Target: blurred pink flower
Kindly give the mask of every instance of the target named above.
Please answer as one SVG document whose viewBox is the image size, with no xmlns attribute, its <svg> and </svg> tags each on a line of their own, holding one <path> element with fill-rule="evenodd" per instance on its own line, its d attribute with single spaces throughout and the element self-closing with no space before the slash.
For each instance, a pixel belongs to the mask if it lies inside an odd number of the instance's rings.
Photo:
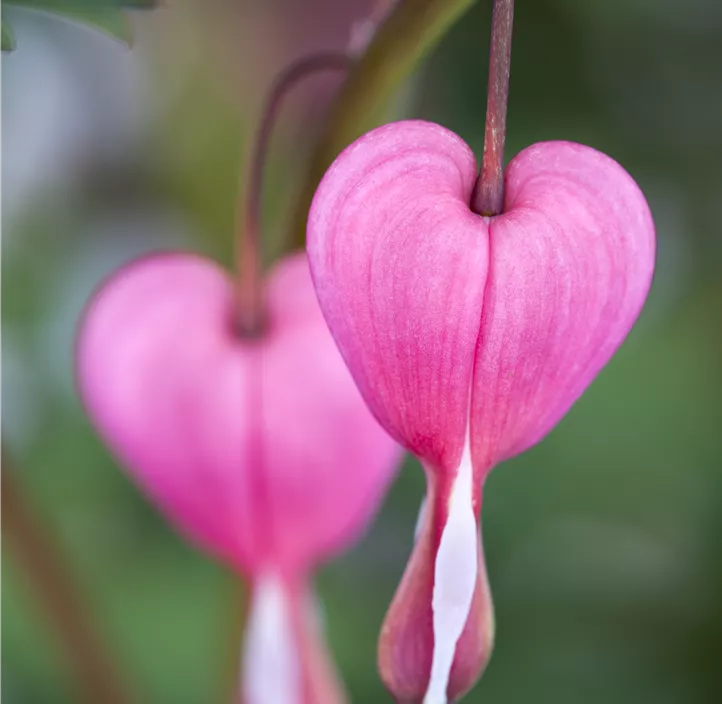
<svg viewBox="0 0 722 704">
<path fill-rule="evenodd" d="M 459 137 L 438 125 L 408 120 L 375 129 L 347 148 L 330 168 L 316 194 L 308 222 L 309 261 L 321 307 L 339 348 L 372 412 L 393 437 L 420 458 L 428 477 L 428 494 L 417 543 L 382 630 L 379 651 L 380 672 L 387 686 L 400 701 L 434 703 L 456 698 L 473 685 L 489 658 L 493 639 L 493 614 L 480 542 L 479 517 L 484 479 L 493 466 L 536 444 L 555 426 L 623 341 L 640 312 L 652 280 L 655 252 L 654 226 L 645 199 L 631 177 L 612 159 L 590 148 L 567 142 L 537 143 L 519 153 L 506 168 L 504 214 L 489 219 L 475 214 L 469 206 L 478 171 L 473 153 Z"/>
<path fill-rule="evenodd" d="M 305 255 L 294 255 L 278 264 L 268 278 L 265 292 L 268 327 L 258 339 L 240 339 L 234 331 L 234 295 L 231 281 L 218 265 L 192 254 L 172 253 L 147 257 L 121 269 L 97 292 L 82 323 L 77 350 L 77 371 L 80 393 L 94 425 L 124 466 L 174 525 L 196 543 L 250 577 L 254 584 L 245 655 L 244 702 L 336 702 L 343 698 L 318 632 L 308 579 L 310 570 L 357 539 L 374 513 L 400 459 L 400 450 L 369 413 L 326 327 L 312 287 Z"/>
</svg>

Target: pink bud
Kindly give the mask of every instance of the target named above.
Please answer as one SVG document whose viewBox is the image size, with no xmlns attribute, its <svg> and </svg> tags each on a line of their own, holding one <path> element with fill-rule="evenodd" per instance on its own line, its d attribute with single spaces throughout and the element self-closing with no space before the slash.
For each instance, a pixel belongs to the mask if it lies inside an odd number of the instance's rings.
<svg viewBox="0 0 722 704">
<path fill-rule="evenodd" d="M 254 584 L 248 652 L 265 662 L 270 670 L 281 669 L 270 684 L 280 688 L 290 703 L 339 701 L 337 696 L 308 695 L 310 690 L 334 691 L 328 665 L 304 604 L 309 603 L 307 579 L 310 569 L 356 540 L 374 513 L 399 461 L 400 450 L 369 413 L 328 331 L 315 299 L 305 255 L 291 256 L 273 269 L 266 286 L 267 330 L 258 339 L 240 339 L 234 330 L 234 297 L 231 279 L 215 264 L 192 254 L 153 255 L 123 268 L 96 295 L 83 321 L 78 341 L 77 366 L 80 393 L 94 425 L 126 468 L 173 524 L 195 542 L 252 578 Z M 247 704 L 269 701 L 268 683 L 248 671 Z M 309 673 L 320 673 L 324 680 L 309 681 Z"/>
<path fill-rule="evenodd" d="M 416 120 L 382 126 L 359 139 L 340 155 L 325 176 L 315 196 L 308 223 L 308 256 L 320 304 L 332 333 L 366 401 L 383 426 L 422 461 L 429 479 L 428 516 L 381 634 L 379 658 L 383 680 L 400 701 L 433 703 L 458 696 L 474 684 L 489 657 L 494 621 L 477 533 L 482 484 L 491 467 L 540 441 L 564 415 L 625 338 L 640 311 L 652 280 L 655 251 L 653 222 L 643 196 L 631 177 L 612 159 L 588 147 L 566 142 L 536 143 L 516 156 L 506 169 L 504 214 L 490 218 L 478 216 L 469 207 L 478 169 L 472 152 L 459 137 L 440 126 Z"/>
</svg>

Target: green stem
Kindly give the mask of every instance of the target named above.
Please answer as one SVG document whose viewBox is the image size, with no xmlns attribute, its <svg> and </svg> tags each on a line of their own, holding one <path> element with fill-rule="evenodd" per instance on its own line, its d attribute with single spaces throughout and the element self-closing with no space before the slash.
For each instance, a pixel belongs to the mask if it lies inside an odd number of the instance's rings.
<svg viewBox="0 0 722 704">
<path fill-rule="evenodd" d="M 341 151 L 368 128 L 370 118 L 380 110 L 404 78 L 409 75 L 422 57 L 472 4 L 475 0 L 406 0 L 399 3 L 379 29 L 367 50 L 349 75 L 332 106 L 324 132 L 313 154 L 308 175 L 294 213 L 292 238 L 294 247 L 304 247 L 306 224 L 310 205 L 319 182 L 332 162 Z"/>
<path fill-rule="evenodd" d="M 96 621 L 63 558 L 51 530 L 36 513 L 22 487 L 15 478 L 7 456 L 3 452 L 2 463 L 2 521 L 3 549 L 7 550 L 22 573 L 31 592 L 49 625 L 55 631 L 64 656 L 74 676 L 80 701 L 90 704 L 128 704 L 131 700 L 113 660 L 97 630 Z"/>
</svg>

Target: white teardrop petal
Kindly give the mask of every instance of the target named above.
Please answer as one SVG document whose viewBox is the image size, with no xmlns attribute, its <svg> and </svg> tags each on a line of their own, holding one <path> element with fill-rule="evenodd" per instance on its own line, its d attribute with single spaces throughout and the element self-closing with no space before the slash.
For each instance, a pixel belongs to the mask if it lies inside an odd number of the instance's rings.
<svg viewBox="0 0 722 704">
<path fill-rule="evenodd" d="M 478 543 L 476 521 L 472 500 L 473 475 L 469 437 L 467 432 L 467 438 L 456 477 L 453 483 L 449 503 L 449 514 L 443 530 L 436 558 L 432 599 L 434 646 L 431 673 L 424 704 L 447 704 L 446 693 L 457 643 L 462 633 L 471 608 L 477 577 Z"/>
<path fill-rule="evenodd" d="M 286 592 L 280 579 L 272 574 L 263 575 L 255 583 L 245 637 L 242 667 L 242 688 L 244 704 L 277 704 L 281 702 L 289 704 L 301 704 L 301 680 L 299 659 L 290 616 L 290 610 Z"/>
</svg>

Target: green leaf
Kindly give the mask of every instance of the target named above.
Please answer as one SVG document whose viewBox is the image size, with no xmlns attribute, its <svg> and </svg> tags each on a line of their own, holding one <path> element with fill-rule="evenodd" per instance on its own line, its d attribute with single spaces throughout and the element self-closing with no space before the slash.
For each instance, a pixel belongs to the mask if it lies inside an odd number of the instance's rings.
<svg viewBox="0 0 722 704">
<path fill-rule="evenodd" d="M 131 26 L 124 11 L 128 9 L 150 9 L 156 6 L 158 0 L 8 0 L 5 4 L 32 9 L 55 14 L 86 24 L 130 45 L 132 39 Z M 3 24 L 3 50 L 5 50 L 5 28 Z"/>
<path fill-rule="evenodd" d="M 6 4 L 60 13 L 84 14 L 126 9 L 150 9 L 158 5 L 157 0 L 7 0 Z"/>
<path fill-rule="evenodd" d="M 53 10 L 53 13 L 87 25 L 103 32 L 129 45 L 132 43 L 132 28 L 127 16 L 120 10 L 79 10 L 65 9 L 63 10 Z"/>
<path fill-rule="evenodd" d="M 2 37 L 1 44 L 1 48 L 3 52 L 14 50 L 16 45 L 14 33 L 11 27 L 3 16 L 1 31 Z"/>
<path fill-rule="evenodd" d="M 348 77 L 334 103 L 324 132 L 314 152 L 309 173 L 294 216 L 293 245 L 304 246 L 307 218 L 313 196 L 320 180 L 337 155 L 370 127 L 369 121 L 381 111 L 403 79 L 409 75 L 423 57 L 445 33 L 473 4 L 474 0 L 402 0 L 378 30 L 370 46 Z"/>
</svg>

